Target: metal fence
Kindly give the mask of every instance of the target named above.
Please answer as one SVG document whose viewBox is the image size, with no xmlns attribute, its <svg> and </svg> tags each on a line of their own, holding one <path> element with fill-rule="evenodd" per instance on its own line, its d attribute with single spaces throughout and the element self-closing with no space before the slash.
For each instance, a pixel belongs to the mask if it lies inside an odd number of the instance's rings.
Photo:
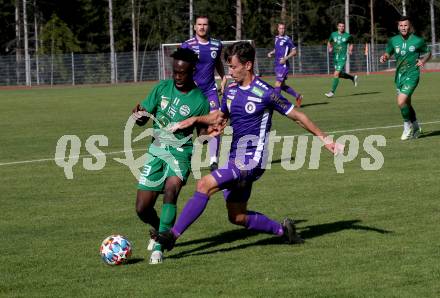
<svg viewBox="0 0 440 298">
<path fill-rule="evenodd" d="M 100 84 L 111 83 L 110 53 L 94 54 L 75 54 L 71 54 L 31 56 L 31 85 L 86 84 Z M 298 49 L 297 56 L 292 58 L 290 65 L 292 75 L 331 74 L 334 68 L 332 55 L 328 53 L 326 46 L 304 46 Z M 356 44 L 349 61 L 350 72 L 363 73 L 382 71 L 393 68 L 396 63 L 392 60 L 384 64 L 379 64 L 379 57 L 384 51 L 386 45 L 375 45 L 373 50 L 369 44 Z M 26 85 L 25 66 L 24 59 L 17 62 L 15 56 L 0 56 L 0 86 L 15 86 Z M 161 71 L 160 51 L 139 52 L 137 81 L 159 80 Z M 131 52 L 116 54 L 116 82 L 134 82 L 133 63 L 133 56 Z M 268 58 L 267 53 L 272 49 L 257 48 L 258 73 L 263 76 L 273 76 L 273 58 Z M 440 44 L 437 44 L 432 50 L 434 57 L 440 57 Z"/>
</svg>

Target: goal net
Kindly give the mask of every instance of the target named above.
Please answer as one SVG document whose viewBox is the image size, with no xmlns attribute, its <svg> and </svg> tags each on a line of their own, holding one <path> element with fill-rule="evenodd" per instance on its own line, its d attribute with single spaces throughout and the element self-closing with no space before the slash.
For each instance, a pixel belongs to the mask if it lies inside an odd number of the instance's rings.
<svg viewBox="0 0 440 298">
<path fill-rule="evenodd" d="M 181 43 L 174 43 L 170 44 L 161 44 L 159 56 L 159 75 L 160 79 L 167 79 L 172 77 L 172 59 L 170 56 L 179 46 L 180 48 Z M 239 41 L 239 40 L 232 40 L 234 41 L 222 41 L 223 50 L 229 45 Z M 255 57 L 254 70 L 256 74 L 259 74 L 258 61 L 257 57 Z M 227 67 L 223 59 L 223 55 L 221 55 L 222 62 L 225 68 L 225 74 L 229 73 L 228 72 Z M 252 40 L 240 40 L 241 41 L 251 42 L 250 43 L 255 46 L 254 41 Z M 221 78 L 217 75 L 216 75 L 216 80 Z"/>
</svg>

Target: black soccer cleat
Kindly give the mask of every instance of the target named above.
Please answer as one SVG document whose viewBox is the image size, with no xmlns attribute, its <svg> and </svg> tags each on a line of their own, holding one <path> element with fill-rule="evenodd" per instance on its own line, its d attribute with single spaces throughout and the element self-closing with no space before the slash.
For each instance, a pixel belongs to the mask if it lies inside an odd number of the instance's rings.
<svg viewBox="0 0 440 298">
<path fill-rule="evenodd" d="M 175 246 L 176 238 L 174 235 L 171 230 L 169 230 L 164 232 L 160 232 L 160 233 L 153 229 L 151 229 L 150 232 L 151 238 L 161 244 L 162 248 L 167 250 L 168 251 L 172 250 Z"/>
<path fill-rule="evenodd" d="M 301 244 L 305 242 L 301 237 L 297 234 L 295 225 L 293 220 L 288 218 L 285 218 L 282 223 L 283 231 L 284 231 L 283 236 L 285 243 L 290 244 Z"/>
<path fill-rule="evenodd" d="M 210 172 L 216 171 L 218 168 L 218 163 L 216 162 L 214 162 L 210 164 L 209 169 L 210 167 Z"/>
</svg>

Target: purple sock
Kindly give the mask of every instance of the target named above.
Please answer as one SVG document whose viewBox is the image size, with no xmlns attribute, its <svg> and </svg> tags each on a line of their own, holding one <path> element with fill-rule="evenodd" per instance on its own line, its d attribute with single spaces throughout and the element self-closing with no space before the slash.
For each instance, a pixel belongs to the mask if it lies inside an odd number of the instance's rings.
<svg viewBox="0 0 440 298">
<path fill-rule="evenodd" d="M 256 212 L 252 211 L 248 211 L 247 214 L 246 228 L 250 230 L 254 230 L 268 233 L 281 236 L 282 234 L 283 236 L 283 229 L 281 224 L 270 219 L 263 214 Z"/>
<path fill-rule="evenodd" d="M 294 89 L 286 85 L 285 85 L 281 87 L 281 89 L 294 97 L 297 98 L 299 95 Z"/>
<path fill-rule="evenodd" d="M 185 205 L 175 225 L 171 230 L 176 238 L 180 236 L 203 212 L 207 205 L 209 199 L 208 195 L 201 193 L 196 191 L 192 197 L 188 201 Z"/>
<path fill-rule="evenodd" d="M 219 150 L 220 136 L 217 136 L 213 138 L 208 142 L 209 152 L 210 159 L 214 158 L 213 157 L 217 158 Z"/>
</svg>

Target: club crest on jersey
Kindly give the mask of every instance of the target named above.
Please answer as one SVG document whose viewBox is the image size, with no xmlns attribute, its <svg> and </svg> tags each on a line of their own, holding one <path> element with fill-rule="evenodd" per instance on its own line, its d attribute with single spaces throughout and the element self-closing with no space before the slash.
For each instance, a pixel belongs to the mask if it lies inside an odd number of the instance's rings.
<svg viewBox="0 0 440 298">
<path fill-rule="evenodd" d="M 163 110 L 168 106 L 169 102 L 169 98 L 165 97 L 166 96 L 161 96 L 161 101 L 160 105 L 162 110 Z"/>
<path fill-rule="evenodd" d="M 258 96 L 262 97 L 264 95 L 264 91 L 254 86 L 251 90 L 252 93 Z"/>
<path fill-rule="evenodd" d="M 211 56 L 214 60 L 217 56 L 217 52 L 215 51 L 211 51 Z"/>
<path fill-rule="evenodd" d="M 415 50 L 415 46 L 410 46 L 409 49 L 410 52 L 414 52 Z"/>
<path fill-rule="evenodd" d="M 186 105 L 182 105 L 179 110 L 180 115 L 184 116 L 184 117 L 188 116 L 190 112 L 190 108 Z"/>
<path fill-rule="evenodd" d="M 256 108 L 256 107 L 255 103 L 251 102 L 247 102 L 245 106 L 245 111 L 249 114 L 251 114 L 255 112 Z"/>
</svg>

